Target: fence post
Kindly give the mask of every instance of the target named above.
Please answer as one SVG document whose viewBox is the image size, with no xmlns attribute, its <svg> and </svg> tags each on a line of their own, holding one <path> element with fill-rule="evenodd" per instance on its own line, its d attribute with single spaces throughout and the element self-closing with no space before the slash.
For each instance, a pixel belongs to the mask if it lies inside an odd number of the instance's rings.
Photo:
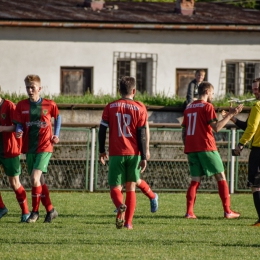
<svg viewBox="0 0 260 260">
<path fill-rule="evenodd" d="M 234 188 L 235 166 L 235 158 L 236 157 L 232 156 L 232 152 L 231 154 L 231 158 L 230 171 L 230 194 L 233 194 L 234 192 Z M 234 149 L 235 148 L 236 140 L 236 128 L 231 128 L 231 149 Z"/>
<path fill-rule="evenodd" d="M 89 188 L 90 192 L 93 192 L 94 180 L 94 169 L 95 153 L 95 145 L 96 133 L 96 129 L 94 128 L 92 128 L 91 141 L 91 154 L 90 171 L 90 179 Z"/>
</svg>

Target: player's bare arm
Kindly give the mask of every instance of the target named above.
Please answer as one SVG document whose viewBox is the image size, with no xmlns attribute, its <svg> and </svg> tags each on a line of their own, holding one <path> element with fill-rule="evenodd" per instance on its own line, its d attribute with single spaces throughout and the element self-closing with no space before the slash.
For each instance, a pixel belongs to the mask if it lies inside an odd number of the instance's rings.
<svg viewBox="0 0 260 260">
<path fill-rule="evenodd" d="M 219 132 L 228 122 L 232 117 L 233 119 L 233 117 L 241 112 L 243 108 L 243 104 L 241 104 L 234 108 L 232 107 L 229 108 L 229 112 L 227 113 L 226 117 L 219 121 L 214 121 L 210 123 L 210 124 L 212 128 L 215 132 Z"/>
<path fill-rule="evenodd" d="M 0 126 L 0 132 L 14 132 L 16 127 L 14 126 L 16 125 L 11 125 L 13 126 Z"/>
</svg>

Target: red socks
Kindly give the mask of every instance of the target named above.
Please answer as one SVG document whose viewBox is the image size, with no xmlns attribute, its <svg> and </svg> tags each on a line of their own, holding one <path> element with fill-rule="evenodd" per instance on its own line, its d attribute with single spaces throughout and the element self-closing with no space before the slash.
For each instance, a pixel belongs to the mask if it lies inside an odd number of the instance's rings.
<svg viewBox="0 0 260 260">
<path fill-rule="evenodd" d="M 22 214 L 28 214 L 29 212 L 27 198 L 26 196 L 26 192 L 23 186 L 21 185 L 18 189 L 14 191 L 16 195 L 16 198 L 20 207 L 22 211 Z"/>
<path fill-rule="evenodd" d="M 42 186 L 41 201 L 47 212 L 51 211 L 53 208 L 52 204 L 50 199 L 49 192 L 48 188 L 46 184 L 45 184 L 43 185 Z"/>
<path fill-rule="evenodd" d="M 230 207 L 230 199 L 229 190 L 226 180 L 220 180 L 222 181 L 218 181 L 218 185 L 219 195 L 222 201 L 223 209 L 224 207 L 224 212 L 229 213 L 231 212 Z"/>
<path fill-rule="evenodd" d="M 41 200 L 42 186 L 37 186 L 39 187 L 32 187 L 31 193 L 32 197 L 32 211 L 36 212 L 37 211 L 39 210 L 40 202 Z"/>
<path fill-rule="evenodd" d="M 193 208 L 194 210 L 194 205 L 195 203 L 197 190 L 200 184 L 200 182 L 193 181 L 192 180 L 186 195 L 187 203 L 187 211 L 186 213 L 192 216 L 193 214 L 194 216 Z"/>
<path fill-rule="evenodd" d="M 110 195 L 113 202 L 116 208 L 118 209 L 118 208 L 122 203 L 123 205 L 123 196 L 122 191 L 117 188 L 112 188 L 110 191 Z"/>
<path fill-rule="evenodd" d="M 136 195 L 135 191 L 129 191 L 127 192 L 126 193 L 126 199 L 125 203 L 127 207 L 127 209 L 125 213 L 125 225 L 132 225 L 132 222 L 136 205 Z"/>
<path fill-rule="evenodd" d="M 2 199 L 1 192 L 0 195 L 0 208 L 4 208 L 5 206 L 5 205 Z"/>
<path fill-rule="evenodd" d="M 147 196 L 150 200 L 155 198 L 155 195 L 148 184 L 143 180 L 141 180 L 141 182 L 138 186 L 138 188 L 140 188 L 143 194 Z"/>
</svg>

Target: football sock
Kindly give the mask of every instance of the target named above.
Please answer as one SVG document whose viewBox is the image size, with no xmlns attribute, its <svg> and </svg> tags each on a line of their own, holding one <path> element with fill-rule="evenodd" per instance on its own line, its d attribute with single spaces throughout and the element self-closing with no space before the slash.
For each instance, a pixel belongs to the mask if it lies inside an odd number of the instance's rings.
<svg viewBox="0 0 260 260">
<path fill-rule="evenodd" d="M 50 199 L 49 190 L 46 184 L 42 185 L 41 201 L 47 212 L 51 211 L 53 208 L 52 204 Z"/>
<path fill-rule="evenodd" d="M 125 225 L 132 225 L 132 222 L 136 205 L 136 195 L 135 191 L 129 191 L 127 192 L 126 193 L 126 199 L 125 203 L 127 207 L 127 209 L 125 213 Z"/>
<path fill-rule="evenodd" d="M 2 199 L 1 192 L 0 195 L 0 208 L 4 208 L 5 206 L 5 205 Z"/>
<path fill-rule="evenodd" d="M 42 186 L 37 186 L 39 187 L 32 187 L 31 196 L 32 194 L 32 211 L 34 211 L 35 212 L 39 210 L 40 202 L 41 200 Z"/>
<path fill-rule="evenodd" d="M 186 197 L 187 203 L 187 214 L 192 215 L 195 213 L 193 211 L 196 198 L 197 189 L 199 188 L 200 182 L 192 181 L 191 182 L 191 183 L 187 191 Z"/>
<path fill-rule="evenodd" d="M 151 189 L 149 185 L 143 180 L 141 180 L 141 183 L 136 187 L 140 188 L 140 189 L 144 195 L 146 195 L 150 200 L 155 198 L 155 194 Z"/>
<path fill-rule="evenodd" d="M 123 195 L 121 190 L 117 188 L 112 188 L 110 191 L 110 195 L 112 200 L 114 204 L 117 209 L 119 208 L 119 206 L 123 204 Z"/>
<path fill-rule="evenodd" d="M 253 197 L 255 208 L 257 212 L 259 221 L 260 219 L 260 191 L 257 191 L 253 193 Z"/>
<path fill-rule="evenodd" d="M 226 180 L 220 180 L 222 181 L 218 181 L 218 189 L 220 198 L 221 198 L 224 211 L 224 212 L 229 213 L 231 212 L 230 207 L 230 199 L 229 190 Z"/>
<path fill-rule="evenodd" d="M 16 198 L 19 205 L 22 211 L 22 214 L 28 214 L 29 212 L 27 198 L 26 196 L 26 192 L 23 186 L 21 185 L 16 191 L 15 189 Z"/>
</svg>

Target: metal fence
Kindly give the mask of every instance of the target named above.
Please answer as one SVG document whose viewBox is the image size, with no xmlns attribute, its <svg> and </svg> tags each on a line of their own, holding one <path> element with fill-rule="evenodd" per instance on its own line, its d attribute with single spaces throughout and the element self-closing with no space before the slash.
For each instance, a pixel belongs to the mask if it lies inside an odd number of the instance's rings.
<svg viewBox="0 0 260 260">
<path fill-rule="evenodd" d="M 48 173 L 45 177 L 49 188 L 53 190 L 75 190 L 102 191 L 110 189 L 107 182 L 109 162 L 104 167 L 98 160 L 98 142 L 97 138 L 98 128 L 95 126 L 94 128 L 86 127 L 61 127 L 60 143 L 55 145 L 54 152 L 49 164 Z M 154 127 L 151 123 L 150 128 L 151 135 L 150 142 L 150 148 L 151 158 L 148 162 L 148 167 L 140 177 L 148 182 L 153 190 L 168 191 L 184 191 L 188 188 L 190 181 L 189 170 L 187 158 L 183 151 L 184 149 L 181 138 L 181 131 L 180 126 L 173 125 L 173 127 Z M 223 162 L 228 182 L 233 186 L 234 192 L 249 191 L 246 185 L 247 179 L 247 169 L 248 149 L 245 148 L 241 157 L 237 157 L 232 164 L 231 148 L 241 135 L 242 131 L 237 131 L 237 140 L 232 138 L 232 130 L 223 130 L 215 135 L 217 146 Z M 204 177 L 200 186 L 200 190 L 205 191 L 213 191 L 217 190 L 217 184 L 214 177 L 208 178 Z M 30 189 L 30 179 L 28 173 L 24 155 L 21 156 L 22 173 L 20 177 L 21 181 L 25 188 Z M 2 167 L 0 167 L 0 190 L 5 190 L 10 189 L 8 179 L 4 172 Z M 232 182 L 232 176 L 236 176 Z M 235 172 L 230 172 L 230 169 Z"/>
</svg>

